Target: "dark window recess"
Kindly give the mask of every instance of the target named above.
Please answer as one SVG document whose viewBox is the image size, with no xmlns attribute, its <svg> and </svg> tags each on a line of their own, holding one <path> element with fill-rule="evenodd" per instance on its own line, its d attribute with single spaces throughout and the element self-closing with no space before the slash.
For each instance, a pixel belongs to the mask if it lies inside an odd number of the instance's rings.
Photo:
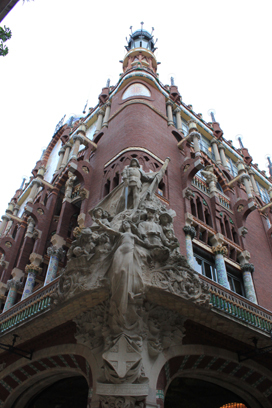
<svg viewBox="0 0 272 408">
<path fill-rule="evenodd" d="M 112 189 L 113 189 L 119 185 L 119 183 L 120 177 L 118 172 L 116 172 L 114 179 L 113 177 Z"/>
<path fill-rule="evenodd" d="M 158 186 L 158 194 L 162 196 L 165 196 L 165 185 L 163 181 L 161 181 Z"/>
<path fill-rule="evenodd" d="M 109 179 L 108 179 L 105 184 L 104 187 L 104 193 L 103 195 L 104 197 L 109 194 L 110 190 L 110 184 L 111 184 Z"/>
</svg>

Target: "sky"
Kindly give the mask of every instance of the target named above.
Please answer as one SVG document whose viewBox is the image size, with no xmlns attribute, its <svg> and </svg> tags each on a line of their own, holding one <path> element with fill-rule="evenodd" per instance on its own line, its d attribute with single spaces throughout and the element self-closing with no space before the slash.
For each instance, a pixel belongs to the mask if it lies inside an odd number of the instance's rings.
<svg viewBox="0 0 272 408">
<path fill-rule="evenodd" d="M 236 135 L 242 134 L 244 146 L 248 148 L 254 163 L 259 163 L 260 170 L 266 170 L 268 175 L 266 154 L 272 155 L 272 145 L 269 119 L 271 115 L 272 71 L 271 43 L 272 33 L 271 17 L 272 11 L 272 0 L 262 0 L 258 2 L 251 0 L 181 0 L 161 3 L 152 1 L 138 2 L 120 0 L 95 2 L 88 0 L 37 0 L 25 2 L 21 0 L 0 24 L 11 28 L 12 37 L 7 43 L 10 53 L 5 57 L 0 57 L 0 133 L 1 139 L 0 178 L 1 182 L 0 213 L 4 214 L 7 204 L 20 184 L 24 175 L 29 177 L 32 169 L 53 135 L 56 125 L 65 114 L 81 113 L 88 99 L 88 107 L 94 107 L 98 101 L 98 96 L 109 77 L 112 85 L 116 83 L 122 70 L 121 61 L 125 54 L 125 38 L 129 36 L 131 25 L 135 31 L 143 20 L 146 31 L 154 28 L 154 38 L 158 38 L 156 56 L 160 64 L 158 70 L 161 82 L 168 85 L 172 75 L 185 104 L 192 104 L 195 113 L 202 113 L 205 120 L 210 121 L 208 110 L 212 108 L 227 140 L 233 140 L 235 146 L 239 147 Z"/>
</svg>

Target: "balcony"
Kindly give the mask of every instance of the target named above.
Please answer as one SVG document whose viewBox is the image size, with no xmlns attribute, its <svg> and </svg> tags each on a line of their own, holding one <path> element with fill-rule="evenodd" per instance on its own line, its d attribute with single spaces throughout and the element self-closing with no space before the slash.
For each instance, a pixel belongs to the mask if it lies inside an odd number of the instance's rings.
<svg viewBox="0 0 272 408">
<path fill-rule="evenodd" d="M 53 310 L 51 299 L 51 295 L 58 288 L 59 278 L 57 278 L 46 286 L 41 288 L 26 299 L 17 303 L 11 309 L 0 315 L 0 338 L 14 329 L 22 328 L 27 323 L 33 320 L 37 321 L 37 318 L 42 316 L 46 317 L 43 323 L 39 324 L 39 331 L 45 329 L 44 323 L 48 321 L 47 329 L 56 325 L 59 320 L 59 323 L 73 319 L 83 309 L 87 309 L 92 307 L 92 303 L 98 304 L 108 297 L 108 293 L 101 289 L 101 293 L 95 292 L 96 293 L 87 292 L 78 297 L 73 298 L 70 302 L 64 302 L 61 306 L 60 310 Z M 239 295 L 225 288 L 205 277 L 199 274 L 200 279 L 208 285 L 210 293 L 210 298 L 211 310 L 206 310 L 210 315 L 212 321 L 214 312 L 220 320 L 224 319 L 225 325 L 231 324 L 233 322 L 238 323 L 239 330 L 244 326 L 260 333 L 268 335 L 272 328 L 272 312 L 269 311 L 253 303 Z M 32 331 L 34 326 L 28 326 L 28 331 Z M 196 313 L 200 312 L 202 317 L 202 311 L 197 308 Z M 175 305 L 179 298 L 175 297 Z M 52 317 L 52 313 L 56 313 L 55 317 Z M 51 310 L 50 317 L 47 313 Z M 192 302 L 191 308 L 195 308 Z M 159 296 L 162 296 L 161 290 Z M 34 324 L 36 329 L 37 323 Z M 230 330 L 234 330 L 232 326 Z"/>
</svg>

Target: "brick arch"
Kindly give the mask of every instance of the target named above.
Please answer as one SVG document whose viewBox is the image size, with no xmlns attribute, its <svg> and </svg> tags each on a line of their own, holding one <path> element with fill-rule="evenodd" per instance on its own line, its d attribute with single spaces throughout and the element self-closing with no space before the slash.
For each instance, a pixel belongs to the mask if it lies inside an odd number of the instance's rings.
<svg viewBox="0 0 272 408">
<path fill-rule="evenodd" d="M 19 398 L 29 398 L 45 388 L 51 385 L 54 381 L 69 377 L 82 375 L 86 380 L 90 389 L 92 388 L 93 382 L 91 368 L 89 362 L 82 356 L 74 352 L 70 353 L 56 354 L 49 357 L 42 357 L 34 361 L 28 362 L 26 364 L 22 365 L 6 375 L 0 380 L 0 407 L 4 406 L 5 408 L 12 407 L 14 403 Z"/>
<path fill-rule="evenodd" d="M 200 379 L 217 384 L 239 395 L 248 402 L 250 408 L 267 408 L 271 407 L 272 401 L 272 376 L 268 376 L 265 369 L 256 368 L 255 364 L 250 367 L 250 364 L 240 363 L 224 355 L 215 355 L 214 353 L 204 352 L 202 347 L 202 352 L 190 353 L 170 358 L 163 366 L 160 371 L 157 381 L 156 388 L 156 402 L 162 408 L 164 407 L 164 399 L 168 388 L 174 378 L 181 377 Z M 191 344 L 190 348 L 194 347 Z"/>
</svg>

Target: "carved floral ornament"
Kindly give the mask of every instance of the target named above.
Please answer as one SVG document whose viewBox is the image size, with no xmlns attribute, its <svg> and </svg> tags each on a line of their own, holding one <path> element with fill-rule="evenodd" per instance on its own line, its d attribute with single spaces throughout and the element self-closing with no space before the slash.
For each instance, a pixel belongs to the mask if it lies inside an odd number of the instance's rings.
<svg viewBox="0 0 272 408">
<path fill-rule="evenodd" d="M 94 209 L 90 211 L 93 221 L 92 227 L 82 228 L 77 227 L 74 231 L 75 238 L 67 254 L 67 265 L 61 274 L 58 288 L 52 295 L 52 305 L 55 306 L 87 291 L 94 291 L 100 288 L 108 290 L 109 294 L 108 300 L 79 315 L 75 320 L 77 327 L 76 337 L 78 342 L 83 344 L 94 350 L 100 350 L 103 367 L 102 382 L 113 384 L 131 383 L 140 385 L 146 383 L 143 354 L 146 349 L 150 358 L 155 358 L 164 350 L 174 345 L 182 343 L 184 318 L 176 313 L 165 308 L 147 302 L 146 293 L 150 288 L 156 288 L 208 308 L 210 296 L 208 287 L 190 267 L 185 257 L 181 255 L 173 227 L 174 211 L 166 207 L 155 194 L 170 160 L 167 159 L 159 172 L 144 173 L 136 160 L 132 159 L 130 165 L 125 168 L 122 175 L 124 181 L 118 186 Z M 131 404 L 124 399 L 122 405 Z M 106 407 L 109 402 L 105 400 L 102 405 Z"/>
<path fill-rule="evenodd" d="M 219 244 L 217 245 L 212 247 L 212 251 L 215 255 L 220 254 L 224 256 L 225 256 L 228 254 L 228 250 L 227 247 L 221 244 Z"/>
</svg>

